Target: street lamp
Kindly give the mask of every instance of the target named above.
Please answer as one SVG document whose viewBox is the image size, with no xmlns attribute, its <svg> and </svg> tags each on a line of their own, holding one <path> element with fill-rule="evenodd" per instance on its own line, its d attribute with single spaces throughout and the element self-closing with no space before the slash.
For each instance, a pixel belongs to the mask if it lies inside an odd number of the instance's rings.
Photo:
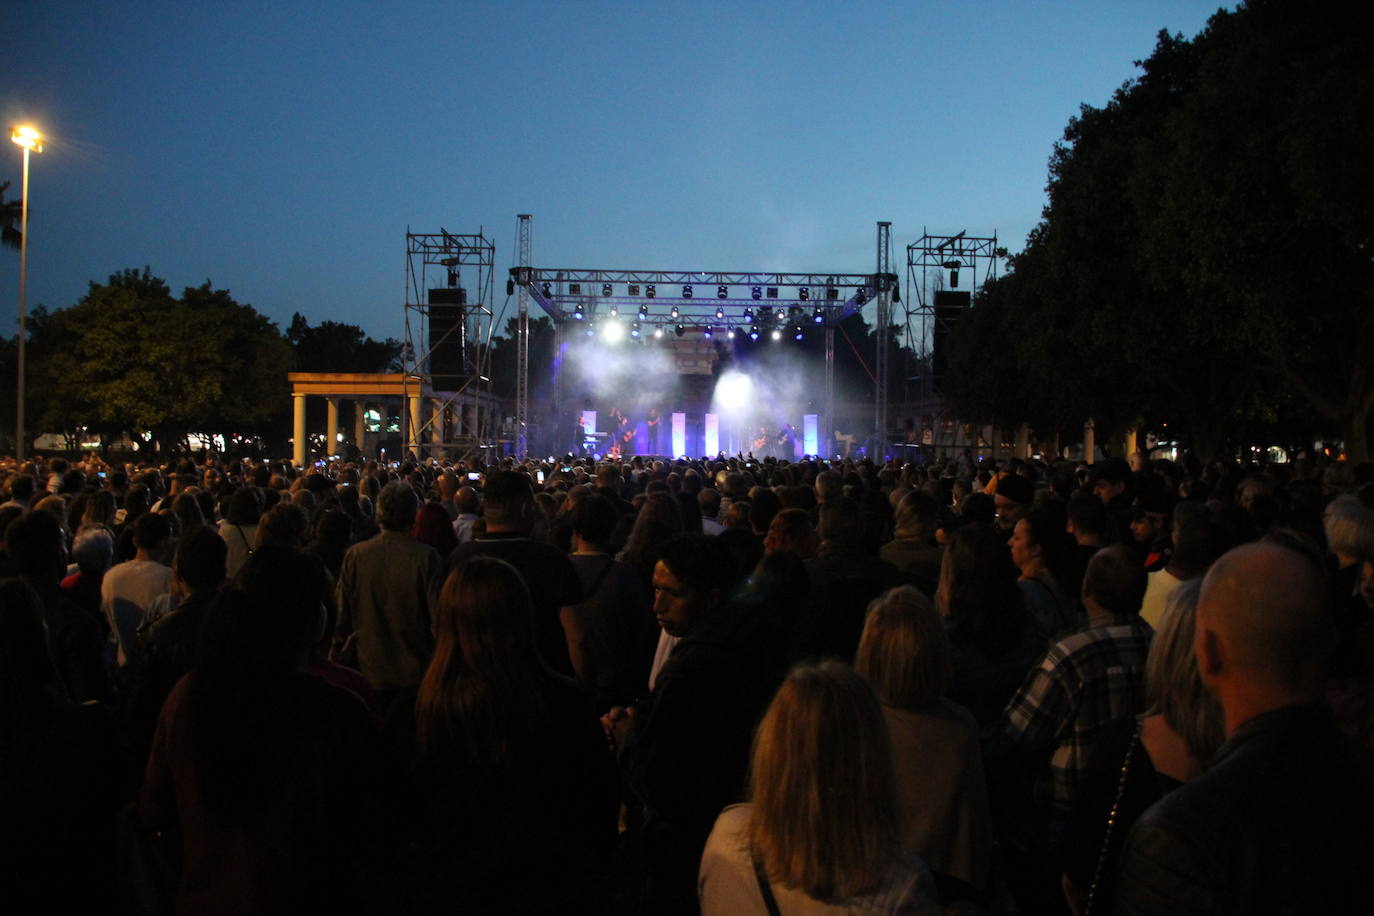
<svg viewBox="0 0 1374 916">
<path fill-rule="evenodd" d="M 23 148 L 22 194 L 21 203 L 21 236 L 18 316 L 17 367 L 16 456 L 21 463 L 25 457 L 25 360 L 26 326 L 26 262 L 28 235 L 27 222 L 29 189 L 29 166 L 30 152 L 43 152 L 42 135 L 31 126 L 20 126 L 13 129 L 11 139 Z"/>
</svg>

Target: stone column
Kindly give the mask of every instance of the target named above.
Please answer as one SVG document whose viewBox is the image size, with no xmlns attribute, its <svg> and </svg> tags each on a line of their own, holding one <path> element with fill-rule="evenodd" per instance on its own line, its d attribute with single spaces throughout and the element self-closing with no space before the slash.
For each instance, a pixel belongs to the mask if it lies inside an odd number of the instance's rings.
<svg viewBox="0 0 1374 916">
<path fill-rule="evenodd" d="M 324 457 L 337 453 L 338 449 L 337 443 L 338 429 L 339 399 L 335 396 L 327 396 L 326 401 L 326 439 L 324 453 Z"/>
<path fill-rule="evenodd" d="M 366 413 L 367 405 L 364 400 L 358 399 L 354 401 L 354 444 L 360 453 L 366 454 L 365 442 L 366 430 Z"/>
<path fill-rule="evenodd" d="M 1135 453 L 1138 449 L 1138 441 L 1137 430 L 1133 428 L 1125 432 L 1123 456 L 1129 460 L 1131 455 Z"/>
<path fill-rule="evenodd" d="M 430 435 L 429 440 L 432 447 L 431 456 L 439 457 L 441 446 L 445 440 L 445 407 L 443 399 L 435 398 L 430 401 L 433 419 L 430 429 Z"/>
<path fill-rule="evenodd" d="M 306 434 L 306 394 L 293 392 L 293 465 L 299 468 L 304 467 L 308 454 Z"/>
<path fill-rule="evenodd" d="M 412 394 L 407 396 L 408 406 L 408 419 L 407 437 L 409 442 L 404 444 L 403 448 L 412 447 L 412 454 L 418 460 L 421 456 L 422 449 L 420 445 L 421 437 L 421 421 L 422 399 L 419 394 Z"/>
<path fill-rule="evenodd" d="M 1015 456 L 1022 459 L 1030 459 L 1030 429 L 1028 425 L 1023 423 L 1018 428 L 1016 433 L 1015 448 Z"/>
<path fill-rule="evenodd" d="M 1095 461 L 1095 429 L 1093 421 L 1091 419 L 1085 422 L 1083 429 L 1083 459 L 1086 463 L 1092 465 Z"/>
</svg>

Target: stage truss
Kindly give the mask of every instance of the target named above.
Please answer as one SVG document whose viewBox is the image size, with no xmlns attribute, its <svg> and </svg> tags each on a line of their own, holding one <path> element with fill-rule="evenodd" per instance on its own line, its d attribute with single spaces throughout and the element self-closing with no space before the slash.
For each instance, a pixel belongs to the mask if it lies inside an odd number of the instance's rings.
<svg viewBox="0 0 1374 916">
<path fill-rule="evenodd" d="M 492 400 L 489 368 L 495 247 L 480 228 L 477 234 L 455 234 L 442 229 L 437 233 L 406 233 L 405 336 L 402 358 L 404 377 L 417 380 L 419 391 L 406 391 L 406 403 L 414 396 L 434 399 L 436 408 L 417 417 L 408 409 L 401 409 L 401 433 L 405 451 L 421 455 L 424 449 L 443 449 L 465 458 L 492 444 L 495 432 L 480 405 Z M 457 372 L 443 374 L 440 384 L 431 370 L 431 359 L 442 347 L 456 362 Z M 431 325 L 431 308 L 441 305 L 449 309 L 458 308 L 458 320 Z M 463 405 L 475 405 L 469 424 L 460 420 Z M 457 410 L 452 423 L 443 422 Z"/>
<path fill-rule="evenodd" d="M 998 263 L 1002 256 L 995 233 L 989 237 L 972 237 L 962 231 L 953 236 L 932 235 L 923 230 L 922 238 L 907 247 L 907 284 L 909 306 L 905 313 L 906 350 L 917 361 L 904 372 L 908 402 L 917 399 L 928 404 L 938 393 L 938 380 L 933 377 L 933 348 L 937 330 L 942 334 L 949 330 L 947 316 L 940 314 L 935 307 L 936 292 L 947 290 L 968 291 L 974 302 L 981 285 L 997 277 Z M 912 381 L 920 381 L 912 392 Z"/>
<path fill-rule="evenodd" d="M 826 377 L 824 429 L 830 429 L 834 415 L 834 327 L 869 303 L 876 303 L 881 328 L 899 279 L 886 265 L 891 223 L 879 223 L 878 270 L 867 274 L 826 272 L 798 273 L 723 271 L 540 268 L 529 265 L 530 215 L 519 215 L 520 264 L 510 269 L 507 294 L 518 293 L 520 334 L 516 416 L 518 427 L 516 457 L 525 458 L 528 411 L 528 303 L 532 301 L 549 316 L 560 333 L 573 324 L 585 327 L 615 319 L 631 329 L 637 326 L 641 339 L 652 339 L 657 331 L 675 335 L 679 325 L 685 333 L 700 335 L 709 327 L 724 337 L 732 327 L 738 334 L 756 326 L 763 331 L 800 325 L 807 331 L 823 326 L 825 334 Z M 876 436 L 879 448 L 886 444 L 886 397 L 881 393 L 877 401 Z M 886 391 L 886 360 L 879 363 L 878 392 Z M 880 330 L 878 339 L 880 351 L 888 336 Z M 746 309 L 753 320 L 745 321 Z"/>
</svg>

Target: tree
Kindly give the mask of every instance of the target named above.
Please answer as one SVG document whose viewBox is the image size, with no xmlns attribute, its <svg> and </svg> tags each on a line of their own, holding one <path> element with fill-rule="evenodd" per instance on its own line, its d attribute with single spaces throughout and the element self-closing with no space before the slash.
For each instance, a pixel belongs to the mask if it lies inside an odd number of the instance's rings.
<svg viewBox="0 0 1374 916">
<path fill-rule="evenodd" d="M 1374 272 L 1369 253 L 1374 236 L 1374 197 L 1363 177 L 1374 148 L 1374 68 L 1367 50 L 1374 35 L 1360 20 L 1338 29 L 1292 0 L 1258 0 L 1215 15 L 1192 41 L 1162 32 L 1153 53 L 1104 108 L 1083 107 L 1051 154 L 1047 208 L 1005 280 L 978 307 L 1000 310 L 1003 321 L 971 320 L 954 337 L 964 353 L 947 382 L 956 407 L 991 417 L 989 382 L 972 376 L 992 372 L 1004 389 L 1029 390 L 1033 397 L 1008 399 L 1040 423 L 1093 417 L 1106 432 L 1155 420 L 1183 429 L 1201 456 L 1217 456 L 1258 427 L 1292 415 L 1295 395 L 1310 407 L 1309 435 L 1342 432 L 1352 459 L 1369 456 L 1368 422 L 1374 400 Z M 996 347 L 1001 359 L 972 361 Z"/>
<path fill-rule="evenodd" d="M 359 326 L 326 320 L 312 328 L 302 313 L 294 313 L 286 337 L 294 355 L 294 363 L 297 370 L 313 372 L 356 373 L 400 372 L 401 343 L 392 337 L 378 341 L 365 334 Z"/>
<path fill-rule="evenodd" d="M 22 221 L 22 200 L 5 201 L 4 194 L 9 189 L 11 182 L 5 181 L 0 184 L 0 245 L 17 251 L 21 249 L 22 237 L 21 232 L 14 226 Z"/>
<path fill-rule="evenodd" d="M 248 432 L 263 429 L 286 410 L 288 390 L 285 375 L 291 354 L 274 324 L 248 306 L 235 302 L 226 290 L 214 290 L 210 284 L 187 289 L 180 300 L 172 297 L 166 283 L 146 268 L 113 274 L 105 285 L 92 283 L 88 294 L 72 307 L 52 313 L 52 327 L 43 329 L 43 347 L 33 375 L 47 390 L 40 422 L 45 428 L 65 429 L 75 421 L 104 432 L 126 431 L 145 448 L 158 443 L 165 450 L 176 449 L 192 431 Z"/>
</svg>

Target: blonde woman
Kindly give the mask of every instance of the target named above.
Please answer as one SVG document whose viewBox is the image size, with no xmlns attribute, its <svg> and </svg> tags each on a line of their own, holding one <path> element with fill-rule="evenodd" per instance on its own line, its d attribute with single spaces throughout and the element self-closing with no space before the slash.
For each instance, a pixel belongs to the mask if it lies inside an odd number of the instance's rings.
<svg viewBox="0 0 1374 916">
<path fill-rule="evenodd" d="M 855 661 L 857 671 L 875 687 L 891 737 L 902 848 L 918 855 L 941 880 L 943 896 L 961 895 L 983 901 L 989 884 L 992 831 L 976 722 L 970 712 L 944 696 L 953 676 L 952 654 L 944 622 L 929 599 L 917 589 L 907 586 L 888 591 L 870 605 Z"/>
<path fill-rule="evenodd" d="M 901 852 L 890 742 L 878 699 L 869 683 L 845 665 L 833 661 L 794 670 L 777 693 L 756 734 L 751 765 L 752 803 L 727 807 L 718 818 L 703 853 L 698 886 L 702 914 L 747 914 L 922 913 L 936 909 L 934 879 L 919 858 Z"/>
</svg>

